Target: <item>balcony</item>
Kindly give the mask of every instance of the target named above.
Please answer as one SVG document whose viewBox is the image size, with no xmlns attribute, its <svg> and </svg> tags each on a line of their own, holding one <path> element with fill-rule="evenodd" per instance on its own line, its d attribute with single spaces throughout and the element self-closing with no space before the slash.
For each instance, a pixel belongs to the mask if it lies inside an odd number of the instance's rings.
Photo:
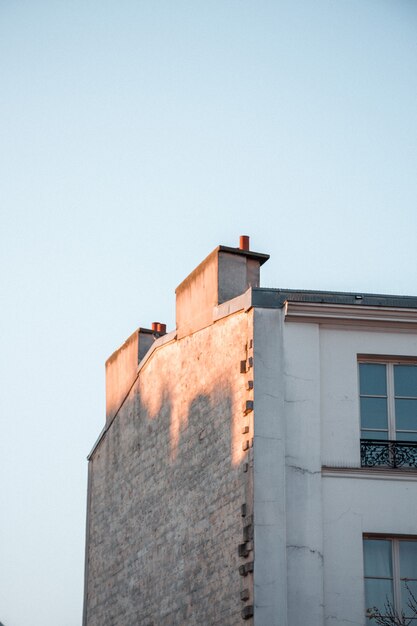
<svg viewBox="0 0 417 626">
<path fill-rule="evenodd" d="M 402 468 L 417 469 L 417 442 L 390 440 L 381 440 L 361 439 L 361 467 L 386 467 L 394 469 Z"/>
</svg>

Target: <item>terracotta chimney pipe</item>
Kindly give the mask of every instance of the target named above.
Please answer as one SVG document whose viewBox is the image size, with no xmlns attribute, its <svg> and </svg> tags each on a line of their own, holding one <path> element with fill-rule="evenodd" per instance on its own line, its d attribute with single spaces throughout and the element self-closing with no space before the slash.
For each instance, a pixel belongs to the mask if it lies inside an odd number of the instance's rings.
<svg viewBox="0 0 417 626">
<path fill-rule="evenodd" d="M 165 324 L 158 322 L 153 322 L 151 326 L 152 332 L 153 332 L 159 335 L 163 335 L 166 334 L 166 324 Z"/>
<path fill-rule="evenodd" d="M 240 238 L 239 249 L 249 251 L 250 247 L 249 238 L 249 236 L 245 235 L 241 235 Z"/>
</svg>

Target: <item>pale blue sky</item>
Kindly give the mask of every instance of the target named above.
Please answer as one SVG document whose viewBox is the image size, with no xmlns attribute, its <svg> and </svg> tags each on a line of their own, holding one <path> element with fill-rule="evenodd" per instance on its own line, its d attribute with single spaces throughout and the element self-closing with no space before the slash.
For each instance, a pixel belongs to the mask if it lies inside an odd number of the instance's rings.
<svg viewBox="0 0 417 626">
<path fill-rule="evenodd" d="M 149 326 L 155 319 L 174 326 L 174 287 L 218 244 L 237 245 L 239 234 L 251 234 L 252 249 L 272 254 L 263 271 L 263 286 L 417 294 L 417 3 L 413 0 L 205 0 L 116 0 L 0 0 L 0 211 L 1 305 L 0 574 L 0 620 L 7 626 L 79 626 L 82 606 L 87 455 L 104 423 L 104 361 L 138 325 Z"/>
</svg>

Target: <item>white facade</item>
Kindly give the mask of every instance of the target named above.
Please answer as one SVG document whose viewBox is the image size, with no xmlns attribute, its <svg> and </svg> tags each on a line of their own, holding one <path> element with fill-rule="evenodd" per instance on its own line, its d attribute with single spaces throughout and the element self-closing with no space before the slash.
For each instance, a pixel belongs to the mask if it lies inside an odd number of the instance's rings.
<svg viewBox="0 0 417 626">
<path fill-rule="evenodd" d="M 415 311 L 402 309 L 364 307 L 360 305 L 296 304 L 289 302 L 280 309 L 257 308 L 255 312 L 255 398 L 254 479 L 255 556 L 255 625 L 260 626 L 333 626 L 347 624 L 362 626 L 366 623 L 365 610 L 363 539 L 370 535 L 392 538 L 417 538 L 417 473 L 416 469 L 361 468 L 358 359 L 401 357 L 417 358 L 417 334 L 415 326 Z"/>
</svg>

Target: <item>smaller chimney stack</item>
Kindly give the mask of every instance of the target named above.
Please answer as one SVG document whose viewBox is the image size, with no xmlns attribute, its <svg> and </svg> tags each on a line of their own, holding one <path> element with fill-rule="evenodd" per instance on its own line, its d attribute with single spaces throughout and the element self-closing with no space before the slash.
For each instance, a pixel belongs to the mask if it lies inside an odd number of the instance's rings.
<svg viewBox="0 0 417 626">
<path fill-rule="evenodd" d="M 239 248 L 241 250 L 249 251 L 250 249 L 250 240 L 249 236 L 245 235 L 241 235 L 240 237 Z"/>
<path fill-rule="evenodd" d="M 137 374 L 138 366 L 140 362 L 153 344 L 155 339 L 155 332 L 154 328 L 150 329 L 140 327 L 131 335 L 121 347 L 112 354 L 106 362 L 106 423 L 109 424 L 117 413 Z"/>
</svg>

